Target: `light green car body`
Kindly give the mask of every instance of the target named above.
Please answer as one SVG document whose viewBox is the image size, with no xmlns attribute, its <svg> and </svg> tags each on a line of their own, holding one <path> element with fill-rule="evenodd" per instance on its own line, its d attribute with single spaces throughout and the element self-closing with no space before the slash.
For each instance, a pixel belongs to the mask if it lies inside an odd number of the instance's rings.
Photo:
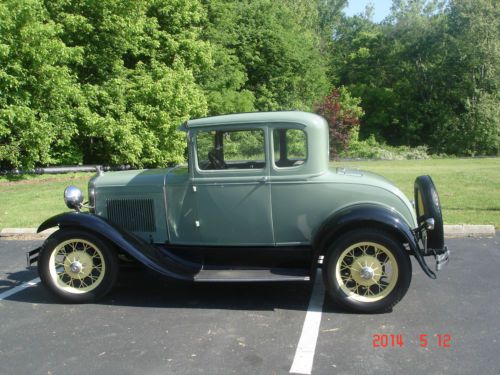
<svg viewBox="0 0 500 375">
<path fill-rule="evenodd" d="M 409 228 L 415 229 L 418 225 L 412 204 L 398 188 L 381 176 L 367 172 L 331 167 L 329 160 L 329 135 L 327 122 L 318 115 L 296 111 L 226 115 L 189 121 L 180 128 L 187 134 L 189 158 L 188 164 L 171 168 L 103 173 L 90 181 L 89 188 L 95 215 L 110 219 L 109 201 L 137 201 L 136 212 L 127 212 L 121 220 L 126 228 L 150 243 L 196 246 L 306 246 L 311 245 L 315 235 L 324 222 L 342 210 L 364 204 L 374 205 L 393 212 L 404 220 Z M 261 169 L 240 169 L 202 170 L 198 168 L 196 149 L 196 133 L 201 130 L 234 130 L 256 128 L 264 130 L 266 152 L 265 167 Z M 279 168 L 274 164 L 273 129 L 284 126 L 304 130 L 307 138 L 307 158 L 303 164 L 289 168 Z M 149 202 L 145 208 L 149 213 L 151 222 L 145 225 L 143 216 L 138 212 L 145 197 Z"/>
</svg>

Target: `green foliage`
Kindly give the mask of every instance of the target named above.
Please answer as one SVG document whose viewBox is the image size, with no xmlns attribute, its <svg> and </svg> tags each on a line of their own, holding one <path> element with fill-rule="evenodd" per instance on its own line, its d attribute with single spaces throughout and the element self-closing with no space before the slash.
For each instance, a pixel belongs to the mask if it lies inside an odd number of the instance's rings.
<svg viewBox="0 0 500 375">
<path fill-rule="evenodd" d="M 413 148 L 408 146 L 390 146 L 384 143 L 379 143 L 372 134 L 365 140 L 361 141 L 355 140 L 350 143 L 346 150 L 339 155 L 344 158 L 384 160 L 399 160 L 422 159 L 427 159 L 429 158 L 427 146 L 418 146 Z"/>
<path fill-rule="evenodd" d="M 206 115 L 259 110 L 298 109 L 310 110 L 312 104 L 325 94 L 329 84 L 326 74 L 326 57 L 320 53 L 321 33 L 317 28 L 320 16 L 319 3 L 307 1 L 271 0 L 244 1 L 228 0 L 138 0 L 134 1 L 94 0 L 69 1 L 65 0 L 10 0 L 0 3 L 0 168 L 32 168 L 38 165 L 69 163 L 131 164 L 135 166 L 157 166 L 180 161 L 184 158 L 184 139 L 175 129 L 185 120 Z"/>
<path fill-rule="evenodd" d="M 248 79 L 246 68 L 240 60 L 234 46 L 238 44 L 238 36 L 236 28 L 238 24 L 238 3 L 218 0 L 216 1 L 207 1 L 206 5 L 208 21 L 203 31 L 204 39 L 209 40 L 213 48 L 213 65 L 200 78 L 206 93 L 209 106 L 209 114 L 215 115 L 227 113 L 250 112 L 255 110 L 255 94 L 244 87 Z"/>
<path fill-rule="evenodd" d="M 261 129 L 257 130 L 224 132 L 223 148 L 224 146 L 224 160 L 247 160 L 251 159 L 258 160 L 265 160 L 264 133 Z"/>
<path fill-rule="evenodd" d="M 469 155 L 482 154 L 498 155 L 500 151 L 500 103 L 499 99 L 500 77 L 498 73 L 498 67 L 500 63 L 500 37 L 498 32 L 500 28 L 500 10 L 496 1 L 486 0 L 463 0 L 459 1 L 451 1 L 447 13 L 447 20 L 448 30 L 446 37 L 449 46 L 446 52 L 445 65 L 452 74 L 453 79 L 447 81 L 448 97 L 455 110 L 456 117 L 440 126 L 440 135 L 450 133 L 451 148 L 452 152 Z M 440 145 L 443 150 L 447 146 Z"/>
<path fill-rule="evenodd" d="M 359 105 L 360 99 L 351 96 L 348 90 L 344 86 L 333 90 L 332 93 L 325 97 L 322 102 L 318 105 L 316 111 L 326 119 L 329 125 L 330 157 L 336 159 L 340 153 L 344 151 L 352 140 L 357 140 L 359 125 L 359 118 L 364 114 L 363 110 Z"/>
<path fill-rule="evenodd" d="M 51 20 L 42 3 L 36 0 L 16 1 L 12 0 L 0 3 L 0 167 L 24 166 L 31 167 L 37 164 L 73 162 L 78 151 L 72 147 L 71 140 L 78 130 L 74 122 L 74 108 L 78 108 L 83 99 L 77 82 L 67 65 L 81 62 L 81 49 L 77 47 L 69 47 L 60 40 L 61 28 Z"/>
<path fill-rule="evenodd" d="M 404 145 L 415 146 L 426 143 L 432 152 L 444 152 L 462 155 L 485 154 L 496 155 L 499 151 L 498 82 L 499 48 L 499 7 L 491 0 L 430 1 L 420 0 L 394 0 L 390 17 L 380 24 L 373 23 L 369 16 L 358 16 L 344 19 L 335 29 L 335 39 L 331 49 L 331 67 L 336 76 L 333 83 L 346 85 L 353 95 L 362 99 L 361 104 L 366 113 L 361 122 L 360 137 L 364 139 L 373 134 L 393 145 Z"/>
<path fill-rule="evenodd" d="M 286 141 L 287 157 L 290 159 L 305 159 L 307 156 L 307 138 L 305 133 L 303 130 L 293 129 L 288 129 L 286 133 Z M 276 131 L 273 136 L 275 141 L 275 145 L 274 147 L 279 156 L 279 143 L 276 143 L 276 138 L 277 136 Z"/>
<path fill-rule="evenodd" d="M 311 109 L 312 105 L 326 93 L 329 85 L 326 73 L 326 58 L 319 52 L 320 38 L 316 28 L 319 17 L 317 3 L 308 1 L 269 0 L 237 1 L 233 0 L 207 1 L 208 16 L 210 21 L 205 36 L 215 45 L 214 60 L 214 67 L 204 79 L 204 86 L 208 92 L 210 113 L 215 114 L 254 110 Z"/>
<path fill-rule="evenodd" d="M 0 168 L 30 168 L 41 165 L 86 163 L 129 164 L 136 166 L 158 166 L 181 161 L 184 156 L 184 137 L 175 130 L 185 120 L 206 115 L 262 110 L 313 109 L 333 87 L 344 87 L 342 107 L 356 119 L 364 112 L 360 127 L 339 131 L 332 144 L 339 151 L 359 134 L 361 140 L 371 135 L 392 145 L 416 146 L 426 144 L 431 152 L 471 155 L 500 153 L 499 86 L 499 8 L 493 0 L 394 0 L 391 15 L 381 24 L 372 22 L 370 8 L 361 16 L 346 18 L 341 12 L 347 0 L 127 0 L 5 0 L 0 3 Z M 342 118 L 342 109 L 333 117 Z"/>
<path fill-rule="evenodd" d="M 195 77 L 211 67 L 211 45 L 200 38 L 200 26 L 205 16 L 205 10 L 197 0 L 171 1 L 166 0 L 122 2 L 111 0 L 88 0 L 80 2 L 23 0 L 3 2 L 0 6 L 0 59 L 2 63 L 0 73 L 0 134 L 2 145 L 0 152 L 1 166 L 31 168 L 36 165 L 66 163 L 99 163 L 114 164 L 127 163 L 137 166 L 153 166 L 182 161 L 184 150 L 184 139 L 176 130 L 181 123 L 191 117 L 203 116 L 207 109 L 205 96 Z"/>
<path fill-rule="evenodd" d="M 181 134 L 176 131 L 180 123 L 191 117 L 198 117 L 206 114 L 206 100 L 194 77 L 211 66 L 210 46 L 200 38 L 199 27 L 204 18 L 204 10 L 196 0 L 170 2 L 165 0 L 124 2 L 108 1 L 87 1 L 71 3 L 62 0 L 48 2 L 47 6 L 54 18 L 62 24 L 65 32 L 61 37 L 66 44 L 77 45 L 83 50 L 83 61 L 73 68 L 80 81 L 85 98 L 85 107 L 76 112 L 79 134 L 73 140 L 83 152 L 83 163 L 131 164 L 135 166 L 153 166 L 182 161 L 185 142 Z"/>
</svg>

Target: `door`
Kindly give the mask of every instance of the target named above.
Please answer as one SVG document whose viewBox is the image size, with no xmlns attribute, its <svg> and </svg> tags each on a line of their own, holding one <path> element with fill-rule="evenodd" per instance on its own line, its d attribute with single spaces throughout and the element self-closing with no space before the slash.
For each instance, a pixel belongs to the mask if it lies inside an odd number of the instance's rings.
<svg viewBox="0 0 500 375">
<path fill-rule="evenodd" d="M 308 157 L 308 148 L 307 135 L 302 126 L 295 124 L 275 124 L 271 130 L 273 148 L 272 149 L 271 174 L 270 179 L 271 183 L 272 207 L 274 226 L 274 236 L 277 245 L 288 246 L 309 245 L 316 221 L 315 213 L 321 211 L 322 201 L 318 198 L 322 185 L 307 183 L 310 176 L 310 161 Z"/>
<path fill-rule="evenodd" d="M 195 131 L 195 149 L 193 185 L 195 190 L 199 218 L 196 223 L 203 243 L 209 246 L 268 246 L 274 244 L 271 209 L 269 174 L 269 163 L 266 156 L 266 128 L 255 125 L 243 128 L 228 126 Z"/>
</svg>

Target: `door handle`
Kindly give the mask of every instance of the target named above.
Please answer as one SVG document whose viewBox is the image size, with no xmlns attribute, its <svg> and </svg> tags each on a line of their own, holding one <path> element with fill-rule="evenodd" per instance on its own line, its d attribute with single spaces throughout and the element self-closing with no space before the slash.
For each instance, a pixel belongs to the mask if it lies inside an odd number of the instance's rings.
<svg viewBox="0 0 500 375">
<path fill-rule="evenodd" d="M 269 177 L 267 176 L 262 176 L 264 177 L 260 177 L 258 180 L 258 182 L 263 183 L 267 182 L 268 180 L 269 182 Z"/>
</svg>

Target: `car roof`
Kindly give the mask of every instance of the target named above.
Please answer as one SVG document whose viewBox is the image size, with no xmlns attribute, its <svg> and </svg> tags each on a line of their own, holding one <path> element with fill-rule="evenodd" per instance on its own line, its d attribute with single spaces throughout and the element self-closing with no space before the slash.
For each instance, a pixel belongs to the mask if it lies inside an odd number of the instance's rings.
<svg viewBox="0 0 500 375">
<path fill-rule="evenodd" d="M 326 123 L 326 122 L 321 116 L 311 113 L 299 111 L 276 111 L 272 112 L 261 112 L 243 113 L 223 115 L 190 120 L 186 122 L 181 126 L 180 130 L 186 131 L 190 129 L 216 126 L 235 125 L 245 123 L 270 123 L 274 122 L 295 123 L 303 124 L 308 126 L 324 128 Z"/>
</svg>

